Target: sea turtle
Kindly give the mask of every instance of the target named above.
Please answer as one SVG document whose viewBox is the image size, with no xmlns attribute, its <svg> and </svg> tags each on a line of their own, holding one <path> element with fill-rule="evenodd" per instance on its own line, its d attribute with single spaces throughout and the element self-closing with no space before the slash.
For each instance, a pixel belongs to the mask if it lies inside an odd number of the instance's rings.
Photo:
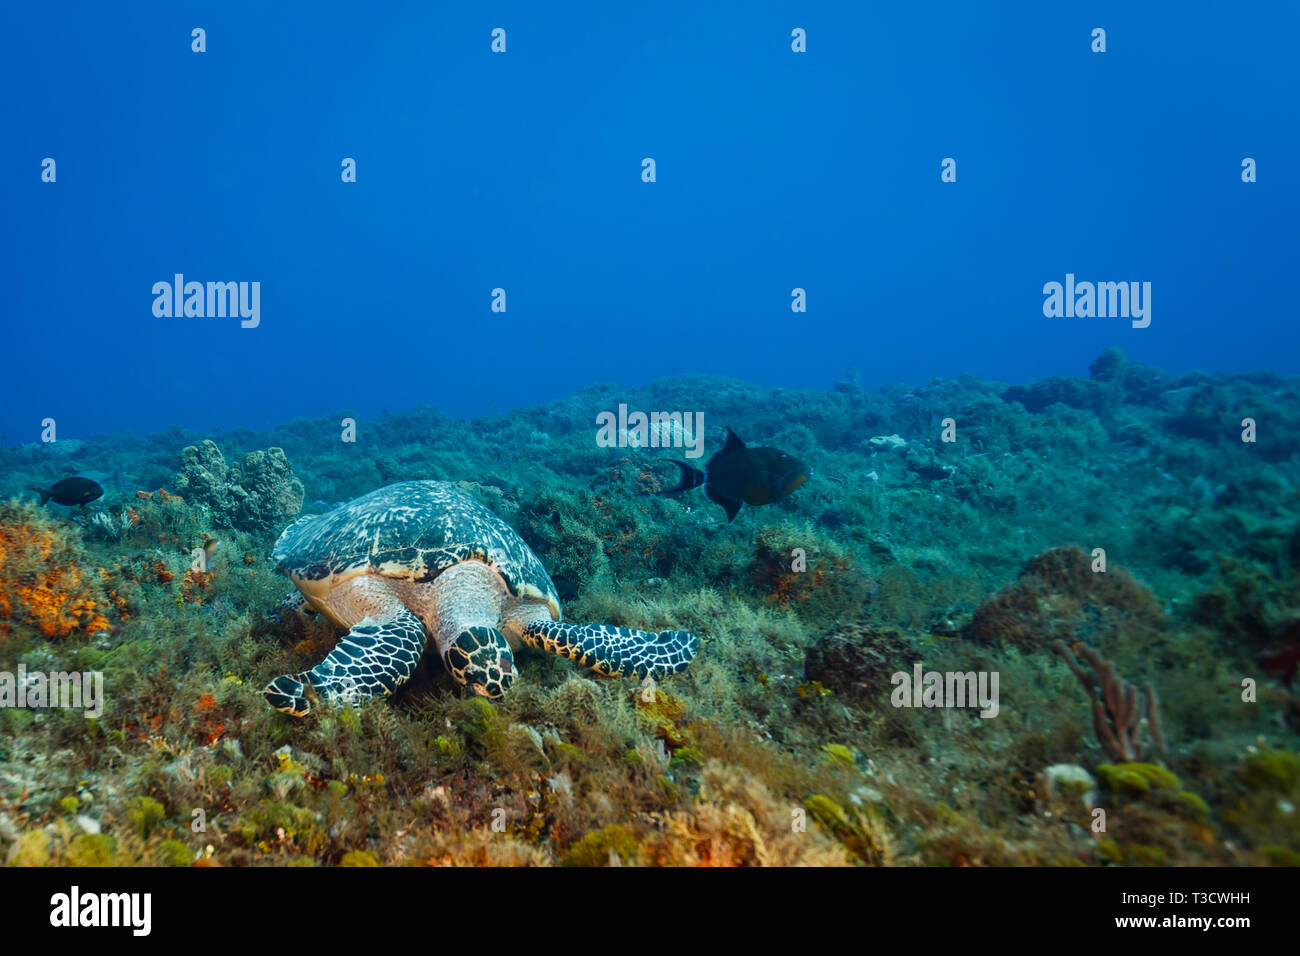
<svg viewBox="0 0 1300 956">
<path fill-rule="evenodd" d="M 657 677 L 680 670 L 690 662 L 699 646 L 697 636 L 685 631 L 646 632 L 622 627 L 562 623 L 556 588 L 540 561 L 510 526 L 477 501 L 447 483 L 425 480 L 391 484 L 341 505 L 324 515 L 301 518 L 283 531 L 272 556 L 298 588 L 300 601 L 348 632 L 322 662 L 308 671 L 276 678 L 263 691 L 268 702 L 278 710 L 298 717 L 309 713 L 306 685 L 325 700 L 359 700 L 391 694 L 412 675 L 431 633 L 447 669 L 459 683 L 488 698 L 501 698 L 516 677 L 512 649 L 521 643 L 564 656 L 607 676 Z"/>
</svg>

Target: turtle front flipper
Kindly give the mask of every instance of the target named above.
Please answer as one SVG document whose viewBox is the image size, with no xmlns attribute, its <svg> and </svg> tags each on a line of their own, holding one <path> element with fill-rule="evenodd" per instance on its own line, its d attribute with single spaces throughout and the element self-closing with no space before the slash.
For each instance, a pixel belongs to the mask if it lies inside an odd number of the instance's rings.
<svg viewBox="0 0 1300 956">
<path fill-rule="evenodd" d="M 419 618 L 403 605 L 396 605 L 386 610 L 366 617 L 354 625 L 320 664 L 305 672 L 276 678 L 263 691 L 265 697 L 272 707 L 293 716 L 304 716 L 310 712 L 310 704 L 305 696 L 306 685 L 310 685 L 319 696 L 328 701 L 356 704 L 373 697 L 390 695 L 410 678 L 423 652 L 426 640 L 426 632 Z"/>
<path fill-rule="evenodd" d="M 280 602 L 273 614 L 279 622 L 284 623 L 290 620 L 297 620 L 304 623 L 310 620 L 314 610 L 307 604 L 303 595 L 300 591 L 295 590 Z"/>
<path fill-rule="evenodd" d="M 554 621 L 544 612 L 522 624 L 521 640 L 529 646 L 565 657 L 608 677 L 658 677 L 679 671 L 688 665 L 698 651 L 698 638 L 688 631 L 664 631 L 656 633 L 608 625 L 583 625 Z"/>
</svg>

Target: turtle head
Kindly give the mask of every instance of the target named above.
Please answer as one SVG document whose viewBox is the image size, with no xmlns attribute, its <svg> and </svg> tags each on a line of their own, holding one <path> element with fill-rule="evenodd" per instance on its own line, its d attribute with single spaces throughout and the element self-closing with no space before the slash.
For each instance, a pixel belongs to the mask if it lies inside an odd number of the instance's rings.
<svg viewBox="0 0 1300 956">
<path fill-rule="evenodd" d="M 504 636 L 494 627 L 477 626 L 466 628 L 447 649 L 444 655 L 446 665 L 456 680 L 480 695 L 493 700 L 503 696 L 512 684 L 516 673 L 512 652 Z"/>
</svg>

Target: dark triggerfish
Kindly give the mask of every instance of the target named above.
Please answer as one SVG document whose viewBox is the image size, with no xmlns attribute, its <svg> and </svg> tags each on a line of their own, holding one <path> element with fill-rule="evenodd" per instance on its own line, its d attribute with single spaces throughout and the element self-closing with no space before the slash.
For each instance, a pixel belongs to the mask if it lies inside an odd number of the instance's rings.
<svg viewBox="0 0 1300 956">
<path fill-rule="evenodd" d="M 811 471 L 804 463 L 777 449 L 768 447 L 748 448 L 738 436 L 728 428 L 726 441 L 722 449 L 711 457 L 702 472 L 683 460 L 669 459 L 681 469 L 681 482 L 675 487 L 662 490 L 656 494 L 675 494 L 703 485 L 707 496 L 726 510 L 729 522 L 733 520 L 743 503 L 753 506 L 769 504 L 785 498 L 809 479 Z"/>
<path fill-rule="evenodd" d="M 51 499 L 58 504 L 66 506 L 84 505 L 101 497 L 105 491 L 96 481 L 88 478 L 75 476 L 60 480 L 49 488 L 34 488 L 30 489 L 40 494 L 42 506 Z"/>
</svg>

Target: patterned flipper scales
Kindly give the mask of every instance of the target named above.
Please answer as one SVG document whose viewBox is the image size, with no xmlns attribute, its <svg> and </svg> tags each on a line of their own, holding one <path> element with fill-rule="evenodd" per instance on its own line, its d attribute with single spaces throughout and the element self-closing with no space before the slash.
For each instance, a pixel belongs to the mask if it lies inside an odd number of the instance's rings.
<svg viewBox="0 0 1300 956">
<path fill-rule="evenodd" d="M 276 617 L 281 623 L 295 618 L 304 622 L 311 618 L 313 611 L 307 604 L 301 592 L 295 590 L 280 602 L 274 612 Z"/>
<path fill-rule="evenodd" d="M 655 633 L 607 625 L 582 625 L 548 620 L 528 622 L 522 629 L 522 640 L 529 646 L 565 657 L 608 677 L 660 677 L 686 668 L 698 649 L 698 638 L 688 631 L 664 631 Z"/>
<path fill-rule="evenodd" d="M 305 685 L 309 684 L 323 700 L 356 704 L 373 697 L 390 695 L 411 676 L 423 652 L 427 634 L 418 617 L 404 606 L 380 617 L 370 616 L 357 623 L 320 664 L 308 671 L 276 678 L 262 692 L 273 708 L 299 718 L 310 712 L 310 704 L 305 695 Z"/>
</svg>

